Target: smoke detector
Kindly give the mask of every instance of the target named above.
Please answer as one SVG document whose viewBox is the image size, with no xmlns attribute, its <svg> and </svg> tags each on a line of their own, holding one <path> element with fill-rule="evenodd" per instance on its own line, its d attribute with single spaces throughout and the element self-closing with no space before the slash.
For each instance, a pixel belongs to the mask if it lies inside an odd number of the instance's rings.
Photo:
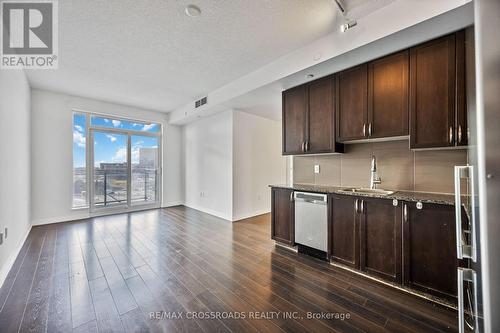
<svg viewBox="0 0 500 333">
<path fill-rule="evenodd" d="M 190 17 L 197 17 L 201 15 L 201 9 L 195 5 L 191 5 L 193 4 L 186 6 L 185 10 L 185 14 Z"/>
</svg>

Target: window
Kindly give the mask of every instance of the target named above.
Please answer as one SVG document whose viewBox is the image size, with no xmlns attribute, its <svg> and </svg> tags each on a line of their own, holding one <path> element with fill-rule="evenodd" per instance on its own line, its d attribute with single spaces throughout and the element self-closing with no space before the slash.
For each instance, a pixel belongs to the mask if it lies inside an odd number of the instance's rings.
<svg viewBox="0 0 500 333">
<path fill-rule="evenodd" d="M 73 207 L 76 208 L 88 206 L 87 197 L 86 153 L 87 130 L 86 121 L 86 114 L 78 113 L 74 113 L 73 116 Z"/>
<path fill-rule="evenodd" d="M 91 126 L 96 127 L 101 127 L 125 130 L 147 132 L 154 133 L 158 133 L 161 125 L 154 123 L 141 122 L 137 121 L 137 122 L 127 120 L 112 118 L 97 116 L 91 116 Z"/>
<path fill-rule="evenodd" d="M 113 207 L 118 208 L 123 207 L 127 208 L 140 205 L 158 205 L 160 198 L 160 164 L 161 124 L 129 120 L 119 118 L 83 113 L 74 113 L 73 128 L 73 208 L 88 207 L 92 210 L 96 210 Z"/>
</svg>

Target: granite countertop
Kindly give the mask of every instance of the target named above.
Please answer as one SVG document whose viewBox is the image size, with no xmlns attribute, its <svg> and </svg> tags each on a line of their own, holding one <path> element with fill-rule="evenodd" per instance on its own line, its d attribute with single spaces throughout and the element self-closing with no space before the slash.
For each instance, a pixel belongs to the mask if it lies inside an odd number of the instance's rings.
<svg viewBox="0 0 500 333">
<path fill-rule="evenodd" d="M 395 199 L 404 201 L 428 203 L 454 205 L 455 201 L 454 195 L 448 194 L 433 193 L 409 191 L 396 191 L 392 194 L 388 195 L 374 193 L 366 194 L 368 193 L 346 192 L 341 190 L 352 187 L 345 186 L 341 187 L 335 186 L 330 186 L 307 184 L 300 184 L 286 185 L 280 184 L 282 185 L 269 185 L 269 187 L 290 189 L 300 191 L 322 193 L 328 193 L 348 195 L 368 197 L 390 199 Z"/>
</svg>

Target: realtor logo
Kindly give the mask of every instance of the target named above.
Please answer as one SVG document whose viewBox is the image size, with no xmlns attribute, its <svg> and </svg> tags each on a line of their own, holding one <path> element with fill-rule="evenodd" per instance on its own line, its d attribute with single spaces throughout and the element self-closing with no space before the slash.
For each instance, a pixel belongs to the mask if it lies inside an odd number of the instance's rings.
<svg viewBox="0 0 500 333">
<path fill-rule="evenodd" d="M 1 27 L 1 69 L 17 69 L 22 68 L 29 69 L 33 68 L 40 69 L 56 69 L 58 64 L 57 49 L 58 49 L 57 4 L 57 0 L 1 0 L 1 18 L 2 22 Z"/>
</svg>

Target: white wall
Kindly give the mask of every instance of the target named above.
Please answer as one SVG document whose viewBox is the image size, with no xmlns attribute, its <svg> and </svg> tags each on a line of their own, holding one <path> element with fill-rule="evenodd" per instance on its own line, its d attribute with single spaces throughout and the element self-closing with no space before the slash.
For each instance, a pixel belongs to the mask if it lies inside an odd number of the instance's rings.
<svg viewBox="0 0 500 333">
<path fill-rule="evenodd" d="M 71 220 L 90 216 L 87 210 L 72 210 L 72 110 L 76 109 L 163 123 L 164 132 L 163 149 L 163 206 L 182 203 L 181 162 L 181 132 L 179 128 L 167 124 L 165 114 L 83 98 L 34 89 L 31 94 L 32 106 L 32 164 L 32 221 L 33 225 Z"/>
<path fill-rule="evenodd" d="M 8 227 L 8 236 L 0 247 L 0 287 L 30 229 L 30 115 L 30 88 L 24 72 L 17 70 L 2 70 L 0 74 L 0 232 L 4 232 L 4 228 Z"/>
<path fill-rule="evenodd" d="M 233 144 L 233 220 L 238 220 L 249 217 L 270 212 L 271 198 L 269 184 L 277 184 L 286 183 L 286 158 L 281 155 L 282 148 L 281 143 L 281 122 L 276 121 L 239 111 L 234 111 Z"/>
<path fill-rule="evenodd" d="M 185 205 L 229 220 L 232 220 L 232 150 L 233 116 L 232 111 L 226 111 L 216 115 L 205 118 L 185 126 L 183 131 L 184 147 L 184 165 Z"/>
<path fill-rule="evenodd" d="M 184 126 L 183 132 L 185 205 L 231 221 L 237 220 L 269 212 L 270 208 L 270 184 L 282 183 L 286 182 L 286 159 L 281 156 L 281 123 L 240 111 L 229 110 L 204 118 Z"/>
</svg>

